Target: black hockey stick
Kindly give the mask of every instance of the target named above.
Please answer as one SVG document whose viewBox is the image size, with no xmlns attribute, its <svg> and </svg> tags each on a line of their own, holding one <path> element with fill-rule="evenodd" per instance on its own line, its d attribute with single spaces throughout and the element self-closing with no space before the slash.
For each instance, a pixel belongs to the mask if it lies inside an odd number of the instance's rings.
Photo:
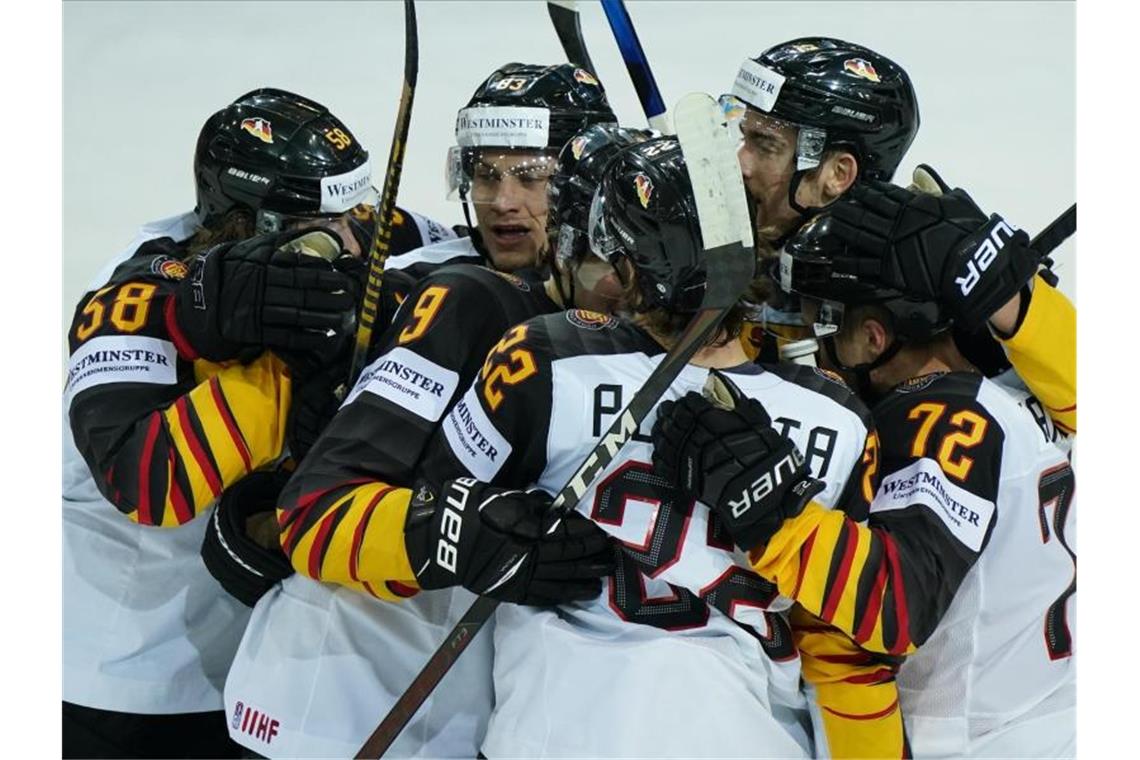
<svg viewBox="0 0 1140 760">
<path fill-rule="evenodd" d="M 574 508 L 593 482 L 632 436 L 696 351 L 706 343 L 730 307 L 736 304 L 754 273 L 751 224 L 734 146 L 716 101 L 704 94 L 692 94 L 679 101 L 676 111 L 678 132 L 697 204 L 700 229 L 707 262 L 707 285 L 700 310 L 624 410 L 617 417 L 553 501 L 551 511 L 560 517 Z M 500 604 L 496 600 L 481 596 L 468 610 L 358 752 L 356 758 L 380 758 Z"/>
<path fill-rule="evenodd" d="M 1045 267 L 1038 272 L 1051 286 L 1057 287 L 1059 280 L 1058 276 L 1052 271 L 1053 261 L 1049 254 L 1076 231 L 1076 202 L 1032 239 L 1029 245 L 1034 250 L 1042 257 L 1041 264 Z"/>
<path fill-rule="evenodd" d="M 1043 256 L 1047 256 L 1076 231 L 1076 215 L 1077 204 L 1076 202 L 1034 237 L 1029 246 Z"/>
<path fill-rule="evenodd" d="M 601 0 L 602 6 L 648 121 L 650 127 L 666 134 L 671 134 L 665 105 L 643 49 L 623 0 Z"/>
<path fill-rule="evenodd" d="M 398 112 L 368 258 L 368 276 L 359 318 L 348 379 L 351 387 L 363 368 L 378 312 L 385 264 L 391 249 L 391 229 L 410 125 L 411 113 L 418 73 L 418 39 L 414 0 L 404 0 L 405 20 L 405 48 L 404 79 Z"/>
<path fill-rule="evenodd" d="M 580 25 L 580 20 L 576 0 L 549 0 L 546 4 L 553 25 L 562 47 L 570 63 L 596 74 L 594 67 L 588 53 Z"/>
</svg>

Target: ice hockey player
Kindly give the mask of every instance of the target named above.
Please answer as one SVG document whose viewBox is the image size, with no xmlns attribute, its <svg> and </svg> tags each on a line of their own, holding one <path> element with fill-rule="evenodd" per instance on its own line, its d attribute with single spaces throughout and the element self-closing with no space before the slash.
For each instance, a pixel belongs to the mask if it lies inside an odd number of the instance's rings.
<svg viewBox="0 0 1140 760">
<path fill-rule="evenodd" d="M 500 607 L 495 625 L 495 707 L 481 751 L 489 757 L 730 756 L 811 757 L 812 741 L 793 716 L 799 700 L 799 662 L 784 613 L 790 603 L 738 562 L 732 547 L 715 523 L 653 472 L 648 435 L 638 432 L 576 508 L 618 540 L 617 565 L 601 596 L 549 609 L 518 605 Z M 685 161 L 676 139 L 660 138 L 625 149 L 609 166 L 593 203 L 589 233 L 591 248 L 623 273 L 628 319 L 576 311 L 537 317 L 509 330 L 491 353 L 481 373 L 444 420 L 431 443 L 408 514 L 405 541 L 416 581 L 422 588 L 450 584 L 484 563 L 480 517 L 489 507 L 541 512 L 650 374 L 696 311 L 706 282 L 701 237 Z M 859 466 L 867 432 L 866 410 L 843 385 L 806 367 L 787 366 L 770 372 L 750 362 L 735 337 L 744 311 L 740 305 L 729 313 L 721 334 L 686 367 L 664 397 L 674 399 L 703 386 L 716 366 L 772 405 L 791 439 L 808 451 L 812 469 L 826 483 L 819 499 L 835 505 L 857 489 Z"/>
<path fill-rule="evenodd" d="M 730 93 L 721 98 L 730 121 L 740 132 L 739 158 L 747 191 L 756 213 L 758 253 L 770 261 L 786 238 L 820 209 L 846 192 L 859 179 L 890 180 L 917 133 L 920 124 L 917 99 L 907 72 L 893 60 L 863 46 L 828 37 L 804 37 L 777 44 L 741 64 Z M 763 271 L 751 300 L 764 306 L 746 325 L 750 353 L 762 350 L 761 359 L 774 362 L 778 345 L 806 337 L 799 329 L 798 309 L 783 313 L 779 291 Z"/>
<path fill-rule="evenodd" d="M 544 65 L 507 63 L 491 74 L 476 90 L 467 105 L 457 113 L 456 144 L 449 151 L 447 159 L 448 198 L 461 202 L 471 236 L 442 242 L 389 261 L 386 270 L 389 288 L 401 297 L 433 269 L 449 263 L 479 263 L 501 272 L 514 273 L 537 282 L 545 276 L 547 267 L 547 185 L 561 149 L 573 135 L 593 124 L 617 123 L 601 84 L 591 71 L 568 64 Z"/>
<path fill-rule="evenodd" d="M 1018 376 L 1034 395 L 1027 402 L 1036 416 L 1052 418 L 1060 436 L 1076 433 L 1076 317 L 1073 305 L 1056 287 L 1056 277 L 1039 266 L 1041 257 L 1026 246 L 1006 246 L 1003 234 L 992 237 L 993 246 L 982 250 L 971 237 L 987 220 L 963 189 L 951 189 L 930 166 L 920 165 L 914 173 L 918 186 L 906 189 L 874 180 L 858 183 L 830 209 L 829 233 L 845 244 L 847 254 L 872 262 L 890 262 L 883 274 L 897 290 L 918 300 L 938 302 L 954 320 L 956 343 L 967 352 L 963 337 L 976 344 L 991 334 L 999 341 L 1013 370 L 994 378 L 1007 386 Z"/>
<path fill-rule="evenodd" d="M 571 303 L 605 309 L 622 291 L 610 265 L 587 252 L 586 231 L 593 191 L 607 161 L 621 148 L 644 140 L 649 133 L 596 124 L 577 135 L 564 147 L 549 189 L 557 274 L 543 283 L 473 265 L 443 266 L 417 284 L 394 322 L 374 344 L 360 379 L 316 446 L 298 468 L 282 497 L 281 540 L 298 571 L 257 605 L 225 686 L 227 712 L 242 716 L 230 727 L 233 738 L 259 754 L 270 756 L 351 756 L 475 597 L 457 584 L 420 593 L 404 547 L 404 526 L 410 490 L 414 475 L 425 447 L 442 418 L 480 371 L 489 350 L 508 328 L 532 316 L 560 311 Z M 491 707 L 491 638 L 485 634 L 477 639 L 391 749 L 392 756 L 475 757 Z M 543 541 L 543 552 L 564 551 L 562 561 L 519 573 L 490 594 L 502 597 L 557 602 L 599 592 L 597 573 L 608 572 L 610 554 L 603 534 L 584 520 L 569 534 Z M 493 504 L 483 512 L 488 521 L 482 541 L 488 554 L 514 544 L 528 527 L 537 531 L 539 515 L 498 511 Z M 482 576 L 476 567 L 461 583 L 474 591 L 487 591 L 498 582 L 501 568 L 488 567 Z M 562 567 L 580 567 L 580 579 L 542 581 L 541 576 Z M 261 715 L 280 728 L 258 733 Z M 592 540 L 575 549 L 579 531 Z"/>
<path fill-rule="evenodd" d="M 358 279 L 340 249 L 358 250 L 359 204 L 371 190 L 368 155 L 347 127 L 318 103 L 281 90 L 263 89 L 247 93 L 206 120 L 195 151 L 196 211 L 145 225 L 130 246 L 105 268 L 79 304 L 68 335 L 71 351 L 64 406 L 66 416 L 63 472 L 64 602 L 63 754 L 69 757 L 239 756 L 222 719 L 221 686 L 249 612 L 220 589 L 198 555 L 207 521 L 199 518 L 224 491 L 251 472 L 278 460 L 285 446 L 298 450 L 310 444 L 327 406 L 324 384 L 295 371 L 335 354 L 353 320 Z M 395 231 L 402 250 L 423 244 L 411 224 Z M 308 225 L 330 231 L 333 235 L 302 230 Z M 267 235 L 240 244 L 259 230 Z"/>
<path fill-rule="evenodd" d="M 1074 478 L 1068 459 L 1047 428 L 1007 390 L 977 374 L 958 352 L 950 335 L 951 310 L 941 303 L 902 294 L 893 281 L 900 267 L 938 283 L 938 274 L 922 269 L 931 258 L 879 259 L 853 254 L 828 230 L 836 221 L 825 213 L 798 232 L 781 253 L 781 283 L 802 297 L 833 363 L 857 377 L 860 388 L 878 400 L 873 410 L 877 433 L 866 451 L 877 480 L 867 525 L 822 508 L 809 496 L 815 487 L 796 449 L 772 428 L 769 405 L 738 397 L 731 412 L 693 395 L 659 417 L 653 434 L 656 466 L 685 493 L 709 505 L 757 572 L 824 621 L 843 630 L 868 652 L 905 659 L 897 674 L 900 703 L 913 755 L 945 757 L 1069 757 L 1075 752 L 1074 634 L 1068 611 L 1076 590 L 1075 556 L 1068 538 L 1075 527 Z M 1003 257 L 1037 266 L 1026 235 L 997 216 L 985 217 L 961 190 L 941 199 L 942 209 L 966 213 L 920 233 L 926 243 L 965 252 L 959 276 L 977 282 L 970 264 L 999 246 Z M 978 314 L 994 290 L 987 288 L 977 294 Z M 715 439 L 732 431 L 732 452 Z"/>
</svg>

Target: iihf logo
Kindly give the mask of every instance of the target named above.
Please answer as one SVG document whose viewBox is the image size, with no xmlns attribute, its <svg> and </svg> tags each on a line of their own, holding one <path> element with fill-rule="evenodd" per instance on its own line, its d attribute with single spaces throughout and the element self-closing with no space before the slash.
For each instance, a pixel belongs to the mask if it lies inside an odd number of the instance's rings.
<svg viewBox="0 0 1140 760">
<path fill-rule="evenodd" d="M 232 728 L 238 729 L 244 710 L 244 704 L 240 701 L 236 703 L 235 710 L 232 720 Z"/>
</svg>

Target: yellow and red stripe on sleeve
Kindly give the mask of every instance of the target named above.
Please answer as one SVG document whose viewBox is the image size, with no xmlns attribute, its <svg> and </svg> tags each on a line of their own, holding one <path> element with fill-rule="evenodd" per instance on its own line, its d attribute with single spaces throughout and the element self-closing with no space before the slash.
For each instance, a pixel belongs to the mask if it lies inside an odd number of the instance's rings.
<svg viewBox="0 0 1140 760">
<path fill-rule="evenodd" d="M 859 648 L 848 636 L 796 606 L 790 616 L 794 640 L 801 656 L 803 677 L 812 687 L 810 692 L 818 709 L 821 729 L 827 744 L 826 755 L 835 758 L 908 758 L 910 753 L 899 704 L 899 696 L 895 678 L 897 663 Z"/>
<path fill-rule="evenodd" d="M 340 584 L 377 598 L 394 601 L 414 595 L 419 590 L 404 545 L 404 524 L 411 497 L 411 490 L 373 481 L 358 481 L 302 496 L 294 508 L 277 511 L 283 547 L 297 572 L 317 580 Z"/>
<path fill-rule="evenodd" d="M 121 506 L 132 507 L 127 516 L 142 524 L 170 527 L 186 523 L 210 505 L 229 486 L 254 470 L 277 459 L 281 453 L 292 387 L 283 361 L 269 353 L 248 364 L 196 369 L 196 375 L 208 378 L 164 409 L 151 413 L 142 428 L 142 439 L 138 446 L 124 446 L 107 474 Z"/>
<path fill-rule="evenodd" d="M 754 571 L 777 585 L 781 593 L 794 599 L 813 614 L 852 637 L 859 646 L 874 652 L 899 656 L 915 651 L 917 642 L 912 639 L 910 606 L 917 602 L 908 595 L 896 540 L 889 532 L 855 523 L 842 513 L 811 502 L 798 517 L 789 519 L 762 550 L 756 549 L 750 557 Z"/>
</svg>

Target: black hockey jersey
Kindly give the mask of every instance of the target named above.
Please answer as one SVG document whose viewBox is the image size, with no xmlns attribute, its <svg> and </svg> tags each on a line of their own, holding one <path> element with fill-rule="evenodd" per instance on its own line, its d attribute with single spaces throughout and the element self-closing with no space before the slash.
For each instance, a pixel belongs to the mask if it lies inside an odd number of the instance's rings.
<svg viewBox="0 0 1140 760">
<path fill-rule="evenodd" d="M 394 321 L 370 350 L 369 362 L 339 412 L 290 481 L 282 495 L 280 516 L 284 547 L 299 570 L 313 578 L 345 584 L 385 598 L 415 593 L 414 581 L 403 548 L 403 524 L 409 492 L 392 486 L 410 486 L 423 450 L 439 421 L 483 366 L 487 350 L 508 327 L 536 315 L 559 309 L 540 284 L 468 264 L 444 267 L 419 283 L 409 294 Z"/>
</svg>

